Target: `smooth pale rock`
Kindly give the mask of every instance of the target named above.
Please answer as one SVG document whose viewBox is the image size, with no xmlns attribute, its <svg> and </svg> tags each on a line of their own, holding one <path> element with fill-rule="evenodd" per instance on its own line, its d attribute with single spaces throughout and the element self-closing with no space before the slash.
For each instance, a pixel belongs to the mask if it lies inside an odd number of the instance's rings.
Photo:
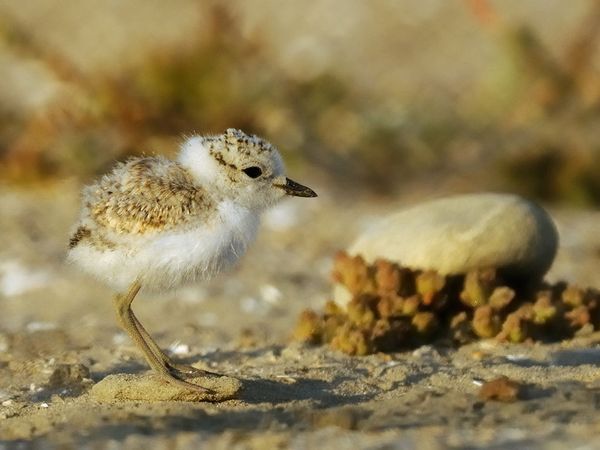
<svg viewBox="0 0 600 450">
<path fill-rule="evenodd" d="M 216 402 L 235 398 L 242 386 L 241 382 L 237 379 L 225 376 L 215 377 L 211 376 L 191 377 L 186 380 L 190 382 L 211 390 L 207 392 L 199 392 L 187 389 L 169 383 L 152 373 L 147 374 L 117 374 L 109 375 L 93 386 L 90 392 L 91 397 L 97 401 L 113 403 L 120 401 L 182 401 L 195 402 L 199 401 Z"/>
<path fill-rule="evenodd" d="M 519 196 L 507 194 L 484 193 L 454 196 L 427 202 L 402 210 L 384 219 L 359 238 L 347 251 L 352 255 L 362 255 L 369 263 L 381 257 L 409 268 L 435 270 L 445 275 L 462 274 L 477 268 L 501 268 L 506 275 L 520 279 L 537 279 L 543 277 L 552 264 L 558 248 L 558 233 L 552 219 L 541 207 Z M 349 294 L 342 286 L 337 286 L 334 294 L 336 301 L 344 305 L 349 299 Z"/>
</svg>

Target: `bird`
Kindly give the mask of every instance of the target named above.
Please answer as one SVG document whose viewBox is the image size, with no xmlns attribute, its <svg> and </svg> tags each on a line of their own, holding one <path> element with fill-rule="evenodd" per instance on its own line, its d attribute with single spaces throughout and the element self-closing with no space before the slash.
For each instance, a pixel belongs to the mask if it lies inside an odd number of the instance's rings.
<svg viewBox="0 0 600 450">
<path fill-rule="evenodd" d="M 67 260 L 116 290 L 113 302 L 119 324 L 142 353 L 149 366 L 163 379 L 182 388 L 205 392 L 210 390 L 187 380 L 193 375 L 218 375 L 187 365 L 176 363 L 160 348 L 132 311 L 132 304 L 139 291 L 165 291 L 196 280 L 206 280 L 235 265 L 257 235 L 261 213 L 286 196 L 318 197 L 313 190 L 287 177 L 283 160 L 277 148 L 265 139 L 230 127 L 221 135 L 194 135 L 185 138 L 175 159 L 158 156 L 138 156 L 119 163 L 108 173 L 92 184 L 83 188 L 80 214 L 74 226 L 68 245 Z"/>
</svg>

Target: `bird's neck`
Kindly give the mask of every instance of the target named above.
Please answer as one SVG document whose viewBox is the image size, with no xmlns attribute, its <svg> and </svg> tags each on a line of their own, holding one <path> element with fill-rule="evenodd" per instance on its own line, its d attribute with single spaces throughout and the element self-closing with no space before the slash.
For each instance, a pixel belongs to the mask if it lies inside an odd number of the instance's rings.
<svg viewBox="0 0 600 450">
<path fill-rule="evenodd" d="M 178 162 L 189 171 L 197 182 L 203 186 L 210 186 L 216 183 L 219 170 L 217 163 L 210 153 L 208 148 L 203 144 L 203 138 L 199 137 L 194 137 L 186 140 L 181 147 L 178 158 Z"/>
<path fill-rule="evenodd" d="M 218 205 L 218 210 L 223 224 L 228 228 L 233 230 L 238 239 L 244 242 L 249 242 L 254 239 L 257 231 L 260 220 L 260 211 L 249 208 L 239 204 L 231 200 L 223 200 Z"/>
</svg>

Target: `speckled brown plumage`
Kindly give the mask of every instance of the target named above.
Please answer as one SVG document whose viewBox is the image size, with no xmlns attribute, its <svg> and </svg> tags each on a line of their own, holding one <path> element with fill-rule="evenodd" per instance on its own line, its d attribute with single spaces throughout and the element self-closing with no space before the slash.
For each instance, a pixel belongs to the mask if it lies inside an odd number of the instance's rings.
<svg viewBox="0 0 600 450">
<path fill-rule="evenodd" d="M 216 160 L 218 164 L 228 167 L 234 170 L 238 170 L 237 166 L 233 161 L 241 155 L 249 156 L 250 155 L 258 155 L 272 153 L 275 151 L 274 147 L 267 141 L 255 135 L 248 135 L 236 129 L 228 129 L 225 134 L 218 136 L 205 138 L 206 145 L 212 157 Z"/>
<path fill-rule="evenodd" d="M 83 226 L 79 226 L 72 236 L 69 241 L 69 248 L 72 249 L 83 239 L 88 237 L 91 235 L 91 231 L 87 227 Z"/>
<path fill-rule="evenodd" d="M 136 158 L 119 165 L 109 174 L 105 176 L 96 184 L 89 187 L 84 194 L 84 200 L 92 220 L 107 229 L 117 233 L 142 234 L 168 230 L 203 218 L 211 208 L 211 201 L 201 187 L 195 183 L 189 172 L 178 163 L 159 157 L 152 158 Z"/>
</svg>

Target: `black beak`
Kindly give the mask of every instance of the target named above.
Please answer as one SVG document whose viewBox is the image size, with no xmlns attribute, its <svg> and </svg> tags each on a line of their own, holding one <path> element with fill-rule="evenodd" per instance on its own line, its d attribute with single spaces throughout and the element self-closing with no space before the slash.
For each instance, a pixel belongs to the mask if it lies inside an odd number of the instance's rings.
<svg viewBox="0 0 600 450">
<path fill-rule="evenodd" d="M 313 190 L 290 179 L 286 178 L 286 185 L 275 185 L 275 186 L 283 189 L 287 195 L 299 197 L 317 197 L 317 194 Z"/>
</svg>

